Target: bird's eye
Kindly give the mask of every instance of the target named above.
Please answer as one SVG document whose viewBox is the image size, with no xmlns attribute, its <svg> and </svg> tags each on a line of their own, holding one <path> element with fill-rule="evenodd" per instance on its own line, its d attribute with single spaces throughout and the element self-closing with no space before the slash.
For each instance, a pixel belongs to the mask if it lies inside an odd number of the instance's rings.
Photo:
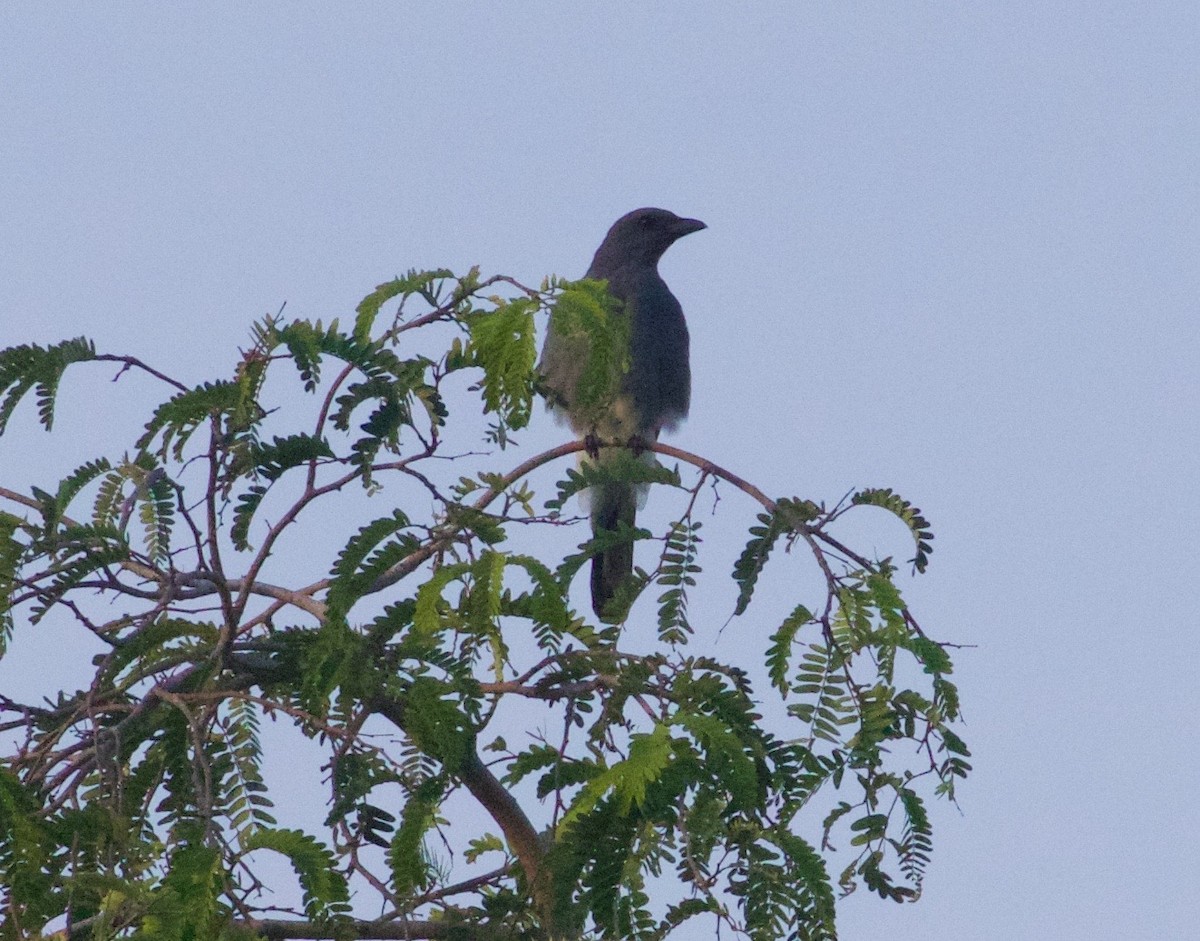
<svg viewBox="0 0 1200 941">
<path fill-rule="evenodd" d="M 644 216 L 640 218 L 639 223 L 643 228 L 648 228 L 652 223 L 652 218 L 649 216 Z"/>
</svg>

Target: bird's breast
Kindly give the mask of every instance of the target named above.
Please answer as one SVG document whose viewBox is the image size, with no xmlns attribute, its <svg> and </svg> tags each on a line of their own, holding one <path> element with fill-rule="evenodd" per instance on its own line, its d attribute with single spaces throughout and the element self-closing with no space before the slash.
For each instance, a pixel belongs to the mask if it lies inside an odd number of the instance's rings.
<svg viewBox="0 0 1200 941">
<path fill-rule="evenodd" d="M 680 304 L 657 274 L 653 278 L 644 280 L 626 303 L 630 318 L 630 370 L 623 388 L 632 398 L 631 408 L 640 423 L 639 434 L 673 427 L 687 415 L 690 401 L 689 335 Z"/>
</svg>

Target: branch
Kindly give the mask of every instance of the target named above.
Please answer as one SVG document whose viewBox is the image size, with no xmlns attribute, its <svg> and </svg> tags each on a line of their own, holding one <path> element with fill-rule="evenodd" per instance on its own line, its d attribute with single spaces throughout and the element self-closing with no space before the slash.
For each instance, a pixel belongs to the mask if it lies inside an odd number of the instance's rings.
<svg viewBox="0 0 1200 941">
<path fill-rule="evenodd" d="M 619 683 L 615 677 L 601 675 L 594 679 L 557 685 L 535 686 L 525 685 L 518 682 L 479 682 L 479 691 L 488 695 L 498 695 L 511 694 L 551 702 L 566 698 L 575 698 L 602 689 L 615 689 Z"/>
<path fill-rule="evenodd" d="M 517 858 L 524 872 L 536 906 L 545 925 L 550 925 L 554 908 L 550 874 L 544 865 L 545 847 L 539 834 L 516 800 L 485 765 L 472 744 L 461 766 L 453 772 L 501 829 L 512 852 Z M 371 702 L 370 708 L 386 718 L 407 734 L 402 703 L 390 696 L 380 695 Z"/>
<path fill-rule="evenodd" d="M 324 618 L 325 605 L 311 596 L 316 589 L 296 591 L 264 582 L 248 580 L 244 578 L 223 579 L 224 588 L 230 592 L 244 592 L 268 597 L 291 604 L 319 618 Z M 196 586 L 192 591 L 172 591 L 172 600 L 189 600 L 220 593 L 219 579 L 211 573 L 178 573 L 174 579 L 176 586 Z M 148 581 L 162 585 L 169 590 L 170 579 L 166 574 L 150 565 L 131 560 L 119 564 L 121 569 Z M 33 510 L 41 510 L 40 501 L 4 487 L 0 486 L 0 497 Z M 160 593 L 144 591 L 114 581 L 97 587 L 106 588 L 149 600 L 161 598 Z M 68 516 L 62 516 L 61 521 L 70 526 L 81 526 L 77 521 Z"/>
<path fill-rule="evenodd" d="M 320 619 L 324 617 L 325 605 L 314 596 L 329 587 L 331 579 L 325 578 L 295 591 L 250 579 L 222 579 L 193 574 L 180 581 L 203 585 L 197 591 L 179 594 L 180 601 L 211 594 L 226 595 L 231 592 L 262 595 L 294 605 Z M 701 471 L 726 481 L 756 500 L 770 513 L 776 510 L 776 503 L 757 487 L 730 471 L 698 455 L 673 446 L 656 442 L 646 444 L 644 448 L 689 463 Z M 538 468 L 562 457 L 588 449 L 584 441 L 570 441 L 535 456 L 517 466 L 481 495 L 471 506 L 481 512 L 508 488 Z M 455 530 L 438 536 L 382 574 L 365 594 L 376 593 L 397 583 L 454 542 L 458 534 Z M 123 569 L 148 580 L 164 583 L 164 574 L 150 567 L 131 561 L 120 564 Z M 0 496 L 32 509 L 40 509 L 40 502 L 0 486 Z M 861 564 L 865 563 L 839 543 L 819 532 L 819 538 L 854 558 Z M 619 442 L 600 442 L 599 447 L 625 447 Z M 64 522 L 77 525 L 64 516 Z"/>
<path fill-rule="evenodd" d="M 518 937 L 516 933 L 496 927 L 457 924 L 451 921 L 408 920 L 392 921 L 380 921 L 354 920 L 320 924 L 307 921 L 289 921 L 274 919 L 236 919 L 230 926 L 244 929 L 269 939 L 330 939 L 355 938 L 361 941 L 414 941 L 459 938 L 470 938 L 474 941 L 509 941 Z"/>
<path fill-rule="evenodd" d="M 360 941 L 437 941 L 469 937 L 474 941 L 515 941 L 517 934 L 501 928 L 475 925 L 469 926 L 451 921 L 409 920 L 386 921 L 353 919 L 326 923 L 272 919 L 239 918 L 231 920 L 230 927 L 276 941 L 288 939 L 356 939 Z M 95 915 L 72 922 L 68 928 L 49 935 L 50 941 L 63 941 L 90 936 L 95 923 L 105 916 Z"/>
<path fill-rule="evenodd" d="M 583 441 L 571 441 L 534 456 L 516 467 L 481 495 L 472 505 L 472 509 L 482 511 L 509 487 L 541 466 L 568 455 L 587 450 L 588 444 Z M 645 444 L 645 449 L 673 457 L 693 465 L 702 471 L 725 480 L 755 499 L 770 512 L 775 512 L 776 503 L 746 480 L 696 454 L 657 442 Z M 440 536 L 402 560 L 378 578 L 365 595 L 380 591 L 403 579 L 430 558 L 450 545 L 456 537 L 456 532 Z M 302 589 L 303 594 L 313 594 L 329 586 L 330 580 L 326 579 Z M 599 442 L 599 447 L 626 447 L 622 442 Z"/>
<path fill-rule="evenodd" d="M 97 354 L 91 358 L 95 361 L 123 363 L 122 368 L 114 378 L 114 383 L 123 374 L 131 368 L 138 368 L 183 392 L 188 391 L 188 387 L 163 373 L 151 367 L 135 357 L 125 355 L 103 354 Z"/>
<path fill-rule="evenodd" d="M 769 512 L 776 512 L 776 503 L 764 493 L 746 480 L 718 465 L 696 454 L 665 444 L 656 442 L 646 445 L 646 449 L 681 460 L 694 466 L 703 472 L 725 480 L 757 501 Z"/>
</svg>

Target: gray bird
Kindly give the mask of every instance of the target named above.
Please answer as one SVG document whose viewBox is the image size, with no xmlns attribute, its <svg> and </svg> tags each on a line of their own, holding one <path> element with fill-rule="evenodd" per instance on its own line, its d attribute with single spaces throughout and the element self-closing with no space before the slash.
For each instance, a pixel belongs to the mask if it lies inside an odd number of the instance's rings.
<svg viewBox="0 0 1200 941">
<path fill-rule="evenodd" d="M 656 208 L 639 208 L 613 223 L 584 277 L 607 282 L 609 294 L 619 302 L 618 316 L 626 318 L 628 341 L 627 367 L 615 398 L 601 416 L 576 405 L 576 392 L 588 351 L 555 330 L 553 316 L 539 365 L 551 410 L 568 421 L 576 433 L 604 441 L 626 441 L 634 447 L 657 440 L 661 430 L 671 430 L 687 415 L 690 399 L 689 337 L 681 306 L 658 273 L 657 264 L 667 248 L 679 238 L 705 228 L 705 223 Z M 589 495 L 593 532 L 617 530 L 621 524 L 633 527 L 640 493 L 634 484 L 615 481 L 595 487 Z M 605 610 L 622 580 L 633 572 L 633 544 L 625 543 L 593 557 L 591 583 L 593 607 L 598 617 L 605 618 Z M 598 458 L 607 462 L 618 460 L 621 452 L 607 447 Z"/>
</svg>

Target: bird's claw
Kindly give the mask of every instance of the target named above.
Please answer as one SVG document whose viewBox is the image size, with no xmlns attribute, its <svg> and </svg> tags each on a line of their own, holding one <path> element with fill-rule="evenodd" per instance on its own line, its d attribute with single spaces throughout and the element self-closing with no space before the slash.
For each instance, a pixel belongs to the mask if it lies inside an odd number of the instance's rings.
<svg viewBox="0 0 1200 941">
<path fill-rule="evenodd" d="M 599 438 L 593 433 L 588 433 L 583 440 L 586 453 L 593 460 L 597 460 L 599 456 L 600 444 Z"/>
</svg>

